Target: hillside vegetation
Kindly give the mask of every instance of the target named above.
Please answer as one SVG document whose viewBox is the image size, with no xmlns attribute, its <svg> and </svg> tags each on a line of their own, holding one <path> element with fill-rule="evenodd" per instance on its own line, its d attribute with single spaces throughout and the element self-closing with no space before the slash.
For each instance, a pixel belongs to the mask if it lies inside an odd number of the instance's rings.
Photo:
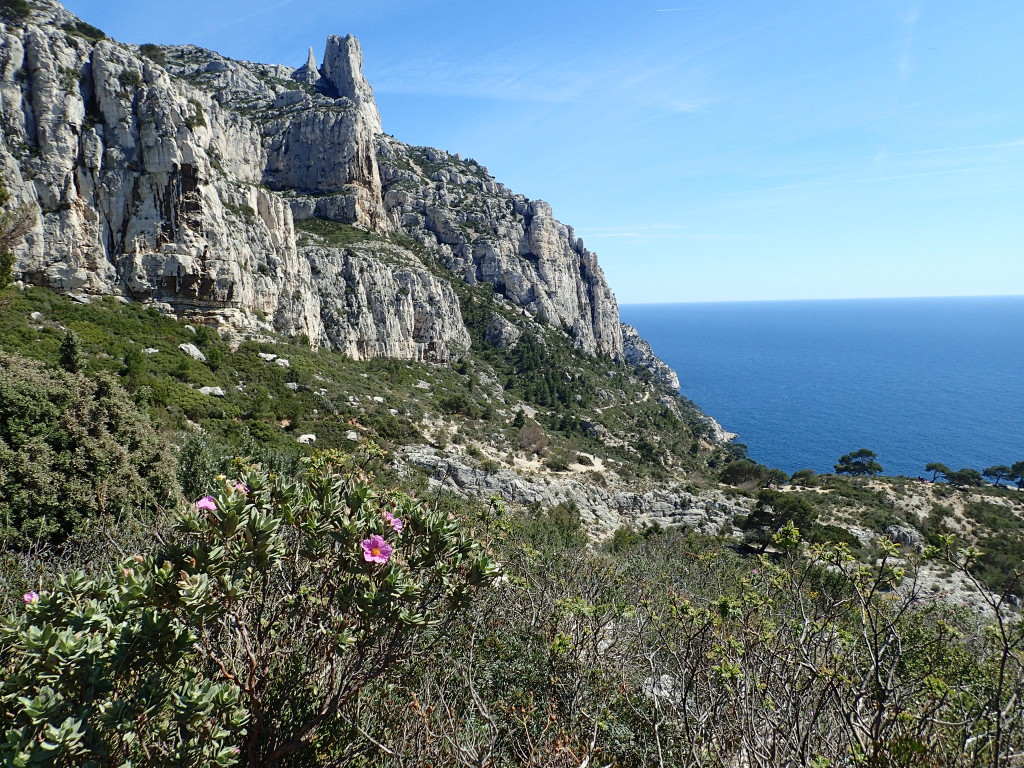
<svg viewBox="0 0 1024 768">
<path fill-rule="evenodd" d="M 37 393 L 6 396 L 10 435 L 27 423 L 51 436 L 76 433 L 143 453 L 163 444 L 162 462 L 131 461 L 139 475 L 124 475 L 111 457 L 89 465 L 117 503 L 104 505 L 57 460 L 34 468 L 61 474 L 50 481 L 63 514 L 6 514 L 0 697 L 9 713 L 1 755 L 12 765 L 553 765 L 964 766 L 1008 765 L 1023 746 L 1021 627 L 1016 623 L 1014 562 L 1019 513 L 1015 489 L 958 489 L 899 479 L 822 477 L 770 491 L 717 485 L 716 475 L 743 458 L 702 442 L 641 374 L 580 353 L 544 326 L 518 353 L 496 352 L 485 342 L 454 365 L 360 361 L 279 339 L 233 340 L 112 298 L 84 304 L 40 289 L 8 292 L 0 318 L 4 392 Z M 727 494 L 741 510 L 718 538 L 636 524 L 596 546 L 572 504 L 516 506 L 453 494 L 392 463 L 392 450 L 426 439 L 465 462 L 502 462 L 508 454 L 583 452 L 615 470 L 585 470 L 643 484 L 670 476 Z M 599 439 L 576 426 L 609 385 L 622 387 L 621 399 L 602 409 L 609 432 Z M 922 531 L 921 545 L 892 543 L 893 525 Z M 575 376 L 575 390 L 563 390 L 541 372 Z M 565 471 L 539 462 L 533 472 L 554 479 Z M 641 433 L 655 449 L 648 454 L 633 447 Z M 180 346 L 193 343 L 207 359 L 197 361 Z M 7 473 L 6 497 L 24 481 Z M 25 448 L 8 437 L 8 457 Z M 1006 559 L 990 556 L 1001 540 Z"/>
</svg>

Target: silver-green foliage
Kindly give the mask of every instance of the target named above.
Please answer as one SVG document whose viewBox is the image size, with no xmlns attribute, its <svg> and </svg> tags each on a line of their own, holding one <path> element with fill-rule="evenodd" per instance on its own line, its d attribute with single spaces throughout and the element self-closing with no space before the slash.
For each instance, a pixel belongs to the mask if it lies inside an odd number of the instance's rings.
<svg viewBox="0 0 1024 768">
<path fill-rule="evenodd" d="M 0 624 L 0 711 L 9 712 L 0 741 L 0 762 L 16 766 L 245 765 L 313 765 L 325 747 L 359 726 L 348 720 L 346 704 L 377 678 L 394 674 L 498 569 L 453 518 L 397 493 L 375 491 L 358 471 L 343 471 L 339 456 L 318 457 L 296 481 L 247 468 L 236 482 L 223 480 L 220 491 L 180 515 L 174 538 L 153 554 L 130 557 L 98 580 L 72 573 L 26 597 L 24 609 Z M 385 563 L 367 561 L 362 543 L 375 536 L 384 537 L 395 550 Z"/>
<path fill-rule="evenodd" d="M 33 544 L 60 543 L 90 518 L 123 516 L 148 519 L 175 497 L 173 461 L 169 461 L 166 443 L 158 437 L 151 423 L 114 379 L 104 375 L 92 378 L 46 367 L 33 360 L 0 352 L 0 544 L 22 550 Z M 69 360 L 79 355 L 69 351 Z"/>
</svg>

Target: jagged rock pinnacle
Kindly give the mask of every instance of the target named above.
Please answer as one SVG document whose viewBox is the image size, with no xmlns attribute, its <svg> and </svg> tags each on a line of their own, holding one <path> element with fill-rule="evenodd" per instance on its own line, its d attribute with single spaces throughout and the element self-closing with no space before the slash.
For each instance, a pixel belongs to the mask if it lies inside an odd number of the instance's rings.
<svg viewBox="0 0 1024 768">
<path fill-rule="evenodd" d="M 337 96 L 350 98 L 364 114 L 377 133 L 381 133 L 379 113 L 375 103 L 372 89 L 362 75 L 362 53 L 358 40 L 350 34 L 343 38 L 337 35 L 332 35 L 328 37 L 320 74 L 334 87 Z"/>
<path fill-rule="evenodd" d="M 292 74 L 292 78 L 299 82 L 309 83 L 314 85 L 320 80 L 321 76 L 317 66 L 313 49 L 311 46 L 308 51 L 308 58 L 306 64 L 299 68 Z"/>
</svg>

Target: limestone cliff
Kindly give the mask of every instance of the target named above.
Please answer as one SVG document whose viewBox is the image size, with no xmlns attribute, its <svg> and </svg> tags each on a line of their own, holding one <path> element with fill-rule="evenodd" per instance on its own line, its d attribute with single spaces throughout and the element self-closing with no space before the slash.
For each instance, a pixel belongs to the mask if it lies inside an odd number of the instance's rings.
<svg viewBox="0 0 1024 768">
<path fill-rule="evenodd" d="M 508 191 L 479 164 L 439 150 L 405 145 L 383 133 L 372 90 L 362 74 L 362 52 L 354 37 L 329 36 L 319 68 L 312 48 L 299 69 L 231 60 L 195 46 L 129 46 L 112 41 L 50 0 L 40 0 L 27 20 L 4 19 L 0 29 L 0 111 L 5 139 L 0 149 L 0 171 L 16 200 L 38 202 L 40 218 L 16 257 L 15 278 L 61 290 L 120 295 L 241 334 L 270 331 L 307 336 L 314 345 L 329 344 L 356 357 L 386 356 L 444 360 L 470 344 L 452 279 L 485 284 L 523 310 L 526 321 L 537 316 L 564 330 L 581 351 L 626 360 L 616 302 L 595 257 L 570 228 L 556 220 L 549 205 Z M 296 236 L 296 223 L 315 218 L 351 225 L 369 234 L 360 244 Z"/>
</svg>

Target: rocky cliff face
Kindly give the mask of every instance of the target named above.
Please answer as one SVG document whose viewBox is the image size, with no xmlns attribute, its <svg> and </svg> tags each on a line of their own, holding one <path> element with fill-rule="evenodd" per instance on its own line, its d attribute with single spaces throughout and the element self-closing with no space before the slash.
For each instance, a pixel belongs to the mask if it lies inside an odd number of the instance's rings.
<svg viewBox="0 0 1024 768">
<path fill-rule="evenodd" d="M 387 356 L 444 360 L 470 344 L 452 279 L 486 285 L 523 310 L 526 323 L 538 315 L 568 333 L 579 350 L 623 360 L 625 353 L 616 302 L 593 253 L 553 216 L 550 206 L 506 190 L 477 163 L 434 149 L 408 146 L 383 134 L 372 90 L 362 75 L 362 53 L 354 37 L 329 37 L 319 68 L 312 49 L 300 69 L 232 60 L 193 46 L 135 48 L 109 40 L 50 0 L 40 0 L 29 19 L 0 25 L 0 114 L 4 130 L 0 170 L 16 200 L 38 202 L 40 219 L 17 255 L 15 277 L 61 290 L 121 295 L 239 333 L 305 334 L 313 344 L 329 344 L 356 357 Z M 317 217 L 376 234 L 359 243 L 296 237 L 296 224 Z"/>
<path fill-rule="evenodd" d="M 624 357 L 629 364 L 648 371 L 659 385 L 667 391 L 674 393 L 679 390 L 680 384 L 677 374 L 665 363 L 655 356 L 649 343 L 641 337 L 635 328 L 623 322 L 621 326 L 624 345 Z"/>
<path fill-rule="evenodd" d="M 574 234 L 573 229 L 554 220 L 549 204 L 512 193 L 494 180 L 481 165 L 433 148 L 411 147 L 384 137 L 380 147 L 385 206 L 392 223 L 436 251 L 444 266 L 471 284 L 485 282 L 514 303 L 565 328 L 580 349 L 621 359 L 623 346 L 616 302 L 593 253 Z"/>
</svg>

